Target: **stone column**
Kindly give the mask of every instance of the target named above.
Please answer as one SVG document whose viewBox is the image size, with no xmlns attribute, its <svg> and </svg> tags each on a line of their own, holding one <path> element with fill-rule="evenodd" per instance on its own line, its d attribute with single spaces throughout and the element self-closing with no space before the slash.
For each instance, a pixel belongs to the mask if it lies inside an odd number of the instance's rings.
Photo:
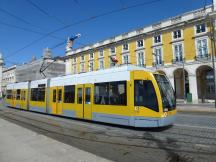
<svg viewBox="0 0 216 162">
<path fill-rule="evenodd" d="M 174 90 L 175 90 L 174 79 L 173 75 L 172 77 L 169 77 L 170 82 Z"/>
<path fill-rule="evenodd" d="M 197 84 L 197 79 L 195 74 L 190 74 L 189 77 L 189 86 L 190 92 L 192 95 L 192 102 L 194 103 L 198 103 L 198 99 Z"/>
</svg>

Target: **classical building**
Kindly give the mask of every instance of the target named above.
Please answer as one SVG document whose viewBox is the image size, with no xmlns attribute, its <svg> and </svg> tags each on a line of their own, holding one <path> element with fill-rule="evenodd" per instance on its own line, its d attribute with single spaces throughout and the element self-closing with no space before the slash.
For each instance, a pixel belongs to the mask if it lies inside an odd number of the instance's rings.
<svg viewBox="0 0 216 162">
<path fill-rule="evenodd" d="M 0 97 L 5 94 L 5 91 L 7 84 L 12 83 L 19 82 L 36 80 L 45 78 L 57 77 L 55 76 L 65 75 L 65 64 L 63 61 L 59 60 L 53 61 L 50 49 L 46 48 L 43 53 L 43 57 L 37 60 L 34 56 L 33 58 L 30 62 L 20 65 L 15 65 L 7 68 L 3 68 L 3 60 L 0 54 L 0 77 L 1 81 L 0 90 Z M 42 71 L 44 72 L 40 72 L 40 70 Z"/>
<path fill-rule="evenodd" d="M 2 81 L 3 77 L 3 67 L 4 63 L 1 52 L 0 54 L 0 85 L 4 84 L 3 83 Z M 3 92 L 2 86 L 0 86 L 0 99 L 2 96 L 2 90 Z"/>
<path fill-rule="evenodd" d="M 3 70 L 1 74 L 2 76 L 2 80 L 1 84 L 2 92 L 1 94 L 5 94 L 4 93 L 6 89 L 7 84 L 14 83 L 16 82 L 16 65 L 14 65 L 12 66 L 7 68 L 3 68 Z"/>
<path fill-rule="evenodd" d="M 22 65 L 17 65 L 16 70 L 16 82 L 30 81 L 35 80 L 54 77 L 61 75 L 65 75 L 65 62 L 61 60 L 59 60 L 53 61 L 50 49 L 47 48 L 44 50 L 43 57 L 40 59 L 33 58 L 29 63 L 26 63 Z"/>
<path fill-rule="evenodd" d="M 191 93 L 192 95 L 193 102 L 205 101 L 213 99 L 214 93 L 214 88 L 212 64 L 212 42 L 210 38 L 212 26 L 210 22 L 215 16 L 215 12 L 212 5 L 207 7 L 182 14 L 151 25 L 110 38 L 93 44 L 76 49 L 66 51 L 66 56 L 69 56 L 66 65 L 66 73 L 69 74 L 79 73 L 108 68 L 112 68 L 114 66 L 119 66 L 123 64 L 132 64 L 145 67 L 165 74 L 170 80 L 176 92 L 177 99 L 184 99 L 186 95 Z"/>
</svg>

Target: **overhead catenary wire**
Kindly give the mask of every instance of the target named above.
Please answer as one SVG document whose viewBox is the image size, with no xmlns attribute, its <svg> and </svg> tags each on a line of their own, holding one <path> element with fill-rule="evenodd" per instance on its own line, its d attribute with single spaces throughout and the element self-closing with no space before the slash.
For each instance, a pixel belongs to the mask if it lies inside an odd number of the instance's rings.
<svg viewBox="0 0 216 162">
<path fill-rule="evenodd" d="M 25 31 L 30 32 L 35 34 L 44 35 L 45 33 L 37 31 L 27 28 L 19 26 L 12 24 L 7 23 L 0 21 L 0 24 L 6 26 L 17 29 Z M 62 38 L 52 35 L 50 35 L 50 37 L 60 40 L 64 40 L 66 39 Z"/>
<path fill-rule="evenodd" d="M 0 24 L 3 25 L 13 28 L 25 31 L 30 32 L 41 35 L 43 35 L 46 33 L 36 31 L 28 28 L 22 27 L 12 24 L 7 23 L 0 21 Z M 61 45 L 65 43 L 66 43 L 66 39 L 64 38 L 52 35 L 48 36 L 56 39 L 61 40 L 63 41 L 60 43 L 58 43 L 58 45 L 61 44 Z M 79 42 L 78 42 L 76 43 L 84 46 L 87 45 Z M 59 46 L 55 45 L 53 46 L 57 47 Z"/>
<path fill-rule="evenodd" d="M 137 4 L 128 6 L 123 8 L 115 9 L 110 11 L 104 12 L 100 14 L 86 18 L 70 24 L 64 26 L 56 29 L 44 35 L 39 38 L 36 39 L 19 49 L 10 54 L 11 55 L 6 56 L 6 58 L 12 57 L 13 56 L 25 49 L 40 41 L 41 40 L 42 40 L 52 34 L 66 29 L 71 27 L 77 25 L 94 20 L 95 19 L 109 15 L 116 13 L 121 12 L 125 10 L 126 10 L 143 6 L 148 5 L 162 1 L 164 0 L 151 0 L 151 1 L 139 3 Z"/>
<path fill-rule="evenodd" d="M 65 25 L 65 23 L 61 20 L 55 16 L 53 15 L 52 15 L 45 10 L 34 2 L 30 0 L 26 0 L 29 4 L 35 8 L 40 12 L 50 18 L 54 20 L 62 25 Z"/>
<path fill-rule="evenodd" d="M 0 8 L 0 12 L 2 12 L 12 17 L 17 20 L 22 22 L 26 24 L 31 24 L 31 23 L 24 19 L 12 13 L 7 10 Z"/>
<path fill-rule="evenodd" d="M 34 27 L 39 29 L 43 30 L 45 29 L 43 29 L 39 26 L 33 24 L 27 20 L 20 17 L 14 14 L 7 10 L 0 8 L 0 12 L 2 12 L 17 20 L 28 25 L 30 25 Z"/>
</svg>

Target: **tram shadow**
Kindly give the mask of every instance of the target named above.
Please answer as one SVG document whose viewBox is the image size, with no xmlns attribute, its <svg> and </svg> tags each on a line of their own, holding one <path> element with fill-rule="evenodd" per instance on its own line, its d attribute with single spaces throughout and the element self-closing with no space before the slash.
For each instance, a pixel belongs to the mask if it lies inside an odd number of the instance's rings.
<svg viewBox="0 0 216 162">
<path fill-rule="evenodd" d="M 128 130 L 140 131 L 141 133 L 141 131 L 150 132 L 162 132 L 172 128 L 174 126 L 172 125 L 160 127 L 135 127 L 126 125 L 122 125 L 110 123 L 107 123 L 99 121 L 95 121 L 80 119 L 68 117 L 64 117 L 62 118 L 66 118 L 74 120 L 81 121 L 86 123 L 93 124 L 100 126 L 104 126 L 108 129 L 116 128 Z"/>
<path fill-rule="evenodd" d="M 95 121 L 83 119 L 70 117 L 65 116 L 61 116 L 53 114 L 46 114 L 48 113 L 34 111 L 28 110 L 17 108 L 12 107 L 10 106 L 6 106 L 9 108 L 18 111 L 22 111 L 29 112 L 37 114 L 46 115 L 44 116 L 49 116 L 65 119 L 76 121 L 78 121 L 89 124 L 90 127 L 93 124 L 97 126 L 107 127 L 105 128 L 109 130 L 115 128 L 116 128 L 128 130 L 140 131 L 153 132 L 160 132 L 165 131 L 173 127 L 173 125 L 166 126 L 160 127 L 135 127 L 126 125 L 122 125 L 110 123 L 107 123 L 99 121 Z"/>
</svg>

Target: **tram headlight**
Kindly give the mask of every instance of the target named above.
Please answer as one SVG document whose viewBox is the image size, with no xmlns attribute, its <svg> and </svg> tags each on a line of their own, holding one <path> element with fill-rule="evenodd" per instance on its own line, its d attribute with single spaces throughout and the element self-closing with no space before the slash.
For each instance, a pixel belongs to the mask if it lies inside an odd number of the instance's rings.
<svg viewBox="0 0 216 162">
<path fill-rule="evenodd" d="M 164 112 L 168 112 L 168 108 L 164 108 L 163 110 Z"/>
<path fill-rule="evenodd" d="M 135 106 L 135 111 L 139 111 L 139 106 Z"/>
</svg>

